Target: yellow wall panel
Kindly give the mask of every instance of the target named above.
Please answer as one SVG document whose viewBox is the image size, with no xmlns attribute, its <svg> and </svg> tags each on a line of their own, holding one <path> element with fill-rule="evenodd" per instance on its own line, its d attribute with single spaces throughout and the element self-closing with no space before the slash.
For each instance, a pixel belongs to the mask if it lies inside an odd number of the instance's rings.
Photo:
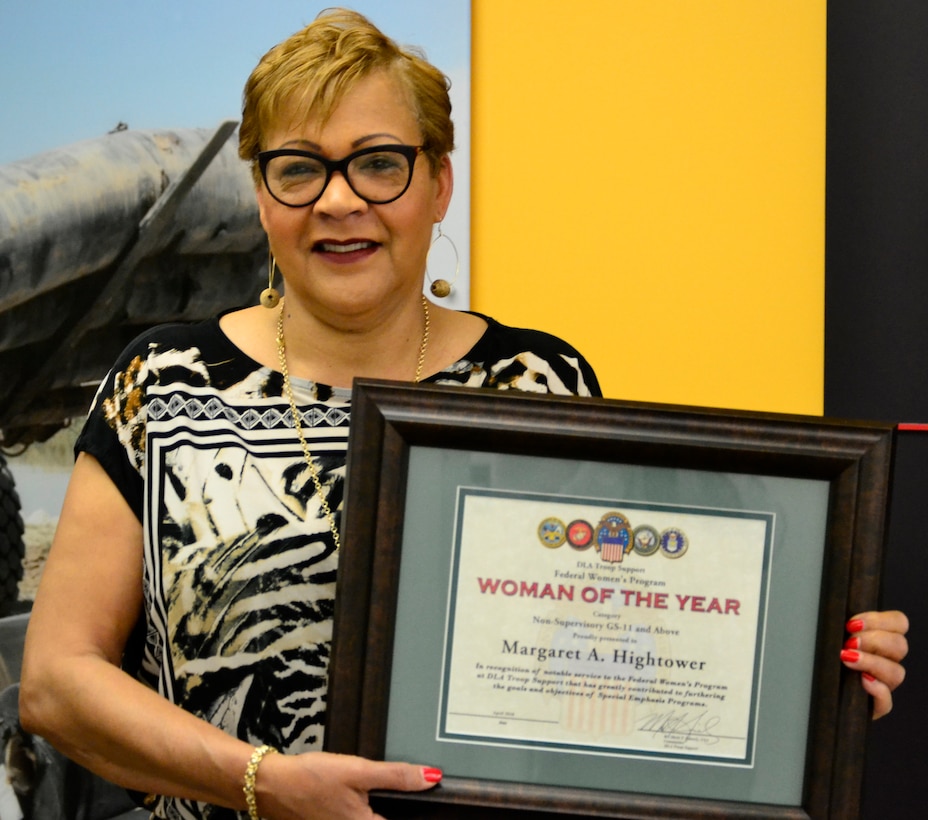
<svg viewBox="0 0 928 820">
<path fill-rule="evenodd" d="M 788 412 L 821 413 L 823 408 L 824 276 L 825 44 L 826 0 L 473 0 L 472 306 L 508 323 L 539 327 L 564 336 L 592 360 L 608 397 Z"/>
</svg>

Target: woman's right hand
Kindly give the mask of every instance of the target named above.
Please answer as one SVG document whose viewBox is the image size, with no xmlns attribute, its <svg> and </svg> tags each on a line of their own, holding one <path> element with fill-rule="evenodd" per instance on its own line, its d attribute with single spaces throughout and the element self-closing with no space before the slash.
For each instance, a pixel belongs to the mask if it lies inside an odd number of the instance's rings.
<svg viewBox="0 0 928 820">
<path fill-rule="evenodd" d="M 441 779 L 441 770 L 407 763 L 371 761 L 360 757 L 318 752 L 296 755 L 266 754 L 259 766 L 256 778 L 256 796 L 259 815 L 270 820 L 354 820 L 378 818 L 369 805 L 368 793 L 373 790 L 421 791 L 434 787 Z"/>
</svg>

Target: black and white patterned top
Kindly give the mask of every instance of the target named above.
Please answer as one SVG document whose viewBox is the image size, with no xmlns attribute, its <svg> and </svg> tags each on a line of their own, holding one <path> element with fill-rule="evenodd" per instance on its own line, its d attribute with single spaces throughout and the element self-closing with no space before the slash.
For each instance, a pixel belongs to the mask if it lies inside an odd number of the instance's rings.
<svg viewBox="0 0 928 820">
<path fill-rule="evenodd" d="M 321 749 L 326 703 L 326 676 L 332 632 L 337 553 L 295 432 L 280 373 L 254 362 L 231 343 L 215 319 L 196 325 L 164 325 L 143 334 L 127 348 L 101 386 L 76 447 L 99 460 L 144 526 L 144 613 L 126 652 L 126 669 L 178 705 L 252 744 L 267 743 L 292 753 Z M 536 331 L 510 328 L 484 316 L 489 328 L 465 357 L 424 382 L 567 395 L 600 395 L 597 377 L 579 353 L 558 338 Z M 304 430 L 331 507 L 337 515 L 342 506 L 351 392 L 294 378 L 293 387 Z M 157 816 L 187 820 L 236 818 L 236 812 L 173 799 L 160 799 Z"/>
</svg>

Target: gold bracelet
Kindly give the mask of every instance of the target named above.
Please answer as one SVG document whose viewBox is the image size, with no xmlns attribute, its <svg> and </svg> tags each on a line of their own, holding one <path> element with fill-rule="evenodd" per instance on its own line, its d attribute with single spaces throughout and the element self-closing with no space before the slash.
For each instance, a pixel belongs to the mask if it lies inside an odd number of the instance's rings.
<svg viewBox="0 0 928 820">
<path fill-rule="evenodd" d="M 257 804 L 255 792 L 256 778 L 258 767 L 264 756 L 271 753 L 277 753 L 276 749 L 268 745 L 262 745 L 254 749 L 249 761 L 244 775 L 243 788 L 250 820 L 260 820 L 257 810 Z"/>
</svg>

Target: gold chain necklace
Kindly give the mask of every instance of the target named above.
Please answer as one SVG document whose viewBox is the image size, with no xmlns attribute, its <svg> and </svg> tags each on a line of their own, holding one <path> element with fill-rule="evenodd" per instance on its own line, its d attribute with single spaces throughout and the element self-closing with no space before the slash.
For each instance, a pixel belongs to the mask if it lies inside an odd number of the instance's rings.
<svg viewBox="0 0 928 820">
<path fill-rule="evenodd" d="M 324 492 L 317 468 L 302 428 L 302 420 L 296 405 L 286 360 L 286 350 L 283 325 L 284 303 L 281 301 L 277 324 L 277 344 L 279 364 L 283 379 L 283 384 L 290 406 L 294 426 L 320 503 L 332 533 L 336 550 L 340 549 L 340 539 L 333 513 Z M 424 327 L 420 343 L 414 383 L 420 382 L 429 340 L 430 326 L 430 313 L 426 297 L 421 295 L 424 318 Z"/>
</svg>

